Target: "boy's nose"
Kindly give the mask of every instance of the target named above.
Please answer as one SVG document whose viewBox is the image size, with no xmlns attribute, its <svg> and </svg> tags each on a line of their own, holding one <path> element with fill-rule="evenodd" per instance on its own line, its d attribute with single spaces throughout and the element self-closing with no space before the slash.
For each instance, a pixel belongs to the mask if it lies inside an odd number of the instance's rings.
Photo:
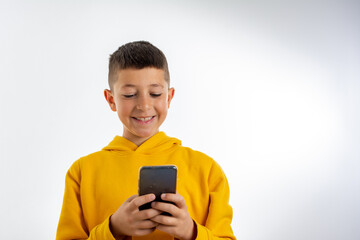
<svg viewBox="0 0 360 240">
<path fill-rule="evenodd" d="M 137 106 L 136 106 L 138 110 L 146 110 L 150 109 L 151 105 L 151 100 L 149 98 L 145 97 L 140 97 L 138 101 Z"/>
</svg>

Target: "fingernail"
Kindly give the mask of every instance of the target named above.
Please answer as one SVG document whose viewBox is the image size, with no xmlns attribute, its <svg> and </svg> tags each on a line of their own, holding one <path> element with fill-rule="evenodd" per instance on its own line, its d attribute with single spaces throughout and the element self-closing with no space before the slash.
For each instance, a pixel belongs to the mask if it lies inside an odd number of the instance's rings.
<svg viewBox="0 0 360 240">
<path fill-rule="evenodd" d="M 165 193 L 161 195 L 162 200 L 163 199 L 166 198 L 166 194 Z"/>
<path fill-rule="evenodd" d="M 154 194 L 152 194 L 151 196 L 150 194 L 150 199 L 151 201 L 155 199 L 156 198 Z"/>
</svg>

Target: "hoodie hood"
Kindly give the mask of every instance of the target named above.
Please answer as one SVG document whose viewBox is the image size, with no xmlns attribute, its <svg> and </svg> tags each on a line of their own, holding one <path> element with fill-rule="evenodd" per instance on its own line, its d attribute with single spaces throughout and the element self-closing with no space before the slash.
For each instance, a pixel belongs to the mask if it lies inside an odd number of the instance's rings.
<svg viewBox="0 0 360 240">
<path fill-rule="evenodd" d="M 158 132 L 139 146 L 138 146 L 129 140 L 123 137 L 119 136 L 115 136 L 113 140 L 105 147 L 101 150 L 108 151 L 133 152 L 149 155 L 150 154 L 162 153 L 171 150 L 173 150 L 181 144 L 180 140 L 175 138 L 169 137 L 163 132 Z"/>
</svg>

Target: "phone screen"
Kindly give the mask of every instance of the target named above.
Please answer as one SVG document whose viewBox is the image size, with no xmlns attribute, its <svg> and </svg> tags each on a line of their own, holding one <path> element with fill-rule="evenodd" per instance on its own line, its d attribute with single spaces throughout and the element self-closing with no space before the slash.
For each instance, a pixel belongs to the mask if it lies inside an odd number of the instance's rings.
<svg viewBox="0 0 360 240">
<path fill-rule="evenodd" d="M 164 202 L 160 197 L 162 193 L 176 193 L 177 169 L 177 167 L 173 165 L 165 165 L 161 166 L 145 166 L 140 168 L 139 175 L 139 195 L 143 195 L 151 193 L 154 193 L 156 197 L 155 201 L 159 201 Z M 147 203 L 139 207 L 140 210 L 151 208 L 151 203 Z"/>
</svg>

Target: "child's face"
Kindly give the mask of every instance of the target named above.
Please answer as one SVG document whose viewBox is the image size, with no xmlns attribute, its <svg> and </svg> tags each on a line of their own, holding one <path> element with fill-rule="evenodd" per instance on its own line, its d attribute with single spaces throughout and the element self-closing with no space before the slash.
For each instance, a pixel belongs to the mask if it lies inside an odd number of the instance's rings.
<svg viewBox="0 0 360 240">
<path fill-rule="evenodd" d="M 174 95 L 174 88 L 169 89 L 167 83 L 164 78 L 164 71 L 159 69 L 147 67 L 149 68 L 137 69 L 130 69 L 120 70 L 118 74 L 118 78 L 113 87 L 113 91 L 107 90 L 104 93 L 107 101 L 113 111 L 116 111 L 124 127 L 122 136 L 139 145 L 158 132 L 161 125 L 165 120 L 170 103 Z"/>
</svg>

